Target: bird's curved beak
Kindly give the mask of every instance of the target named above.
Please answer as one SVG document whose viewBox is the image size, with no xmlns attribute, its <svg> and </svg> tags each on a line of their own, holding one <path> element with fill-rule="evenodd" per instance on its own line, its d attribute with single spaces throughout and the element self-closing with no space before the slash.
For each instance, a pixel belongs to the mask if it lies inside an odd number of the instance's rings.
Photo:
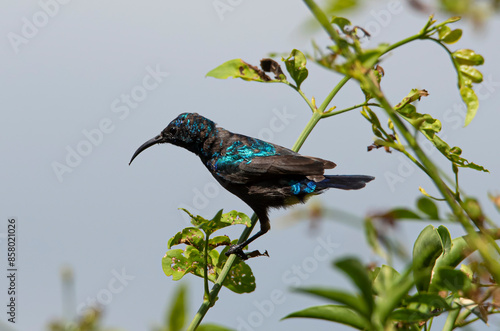
<svg viewBox="0 0 500 331">
<path fill-rule="evenodd" d="M 129 166 L 135 158 L 143 151 L 148 148 L 156 144 L 164 142 L 162 135 L 159 135 L 147 141 L 142 145 L 138 148 L 132 157 L 129 163 Z"/>
</svg>

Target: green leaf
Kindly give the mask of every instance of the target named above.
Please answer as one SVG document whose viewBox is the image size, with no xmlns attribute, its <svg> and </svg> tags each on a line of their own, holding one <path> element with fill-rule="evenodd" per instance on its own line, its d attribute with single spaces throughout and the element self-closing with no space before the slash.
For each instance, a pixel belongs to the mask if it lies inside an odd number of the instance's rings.
<svg viewBox="0 0 500 331">
<path fill-rule="evenodd" d="M 443 255 L 444 255 L 448 254 L 451 250 L 452 245 L 452 241 L 451 236 L 447 228 L 441 225 L 442 226 L 439 226 L 437 230 L 441 240 L 441 242 L 443 249 Z"/>
<path fill-rule="evenodd" d="M 201 325 L 195 329 L 198 331 L 235 331 L 234 329 L 230 329 L 225 327 L 210 323 L 206 323 Z"/>
<path fill-rule="evenodd" d="M 200 216 L 193 216 L 190 212 L 185 209 L 181 208 L 181 210 L 185 211 L 191 218 L 191 223 L 198 228 L 203 230 L 208 235 L 216 231 L 231 225 L 240 224 L 246 225 L 247 227 L 251 227 L 251 220 L 248 216 L 241 212 L 233 211 L 223 214 L 221 209 L 213 218 L 214 219 L 208 220 Z"/>
<path fill-rule="evenodd" d="M 359 296 L 355 296 L 347 292 L 338 290 L 321 288 L 317 287 L 310 287 L 308 288 L 300 288 L 292 289 L 296 292 L 300 292 L 309 294 L 313 295 L 340 303 L 345 305 L 357 312 L 369 320 L 370 318 L 369 312 L 367 307 L 364 302 Z"/>
<path fill-rule="evenodd" d="M 437 259 L 435 268 L 438 269 L 444 267 L 450 267 L 454 268 L 458 266 L 464 259 L 474 252 L 468 243 L 470 239 L 469 235 L 459 237 L 452 240 L 451 248 L 447 254 L 444 254 Z"/>
<path fill-rule="evenodd" d="M 417 112 L 415 106 L 411 105 L 410 102 L 418 100 L 419 94 L 424 93 L 425 90 L 418 91 L 420 90 L 413 89 L 408 96 L 404 98 L 402 102 L 395 106 L 394 109 L 407 121 L 420 131 L 428 140 L 432 142 L 437 149 L 449 160 L 458 166 L 463 167 L 467 167 L 475 170 L 488 172 L 488 170 L 483 167 L 468 161 L 460 156 L 459 149 L 455 147 L 451 148 L 447 143 L 440 138 L 437 134 L 441 129 L 441 122 L 438 120 L 433 118 L 428 114 L 421 114 Z M 468 88 L 472 94 L 470 98 L 474 97 L 477 99 L 473 90 Z M 473 101 L 471 98 L 471 106 L 473 106 Z M 476 112 L 478 105 L 476 102 Z M 466 125 L 468 120 L 466 116 Z M 466 115 L 469 116 L 470 112 Z"/>
<path fill-rule="evenodd" d="M 346 258 L 335 262 L 335 266 L 340 269 L 350 277 L 353 282 L 357 287 L 360 290 L 362 299 L 366 305 L 369 313 L 371 314 L 374 304 L 372 289 L 372 284 L 366 267 L 362 265 L 360 261 L 354 258 Z"/>
<path fill-rule="evenodd" d="M 442 254 L 443 250 L 440 237 L 437 231 L 432 225 L 428 225 L 420 234 L 415 242 L 413 250 L 413 273 L 415 281 L 415 284 L 419 293 L 428 291 L 433 269 L 437 258 Z"/>
<path fill-rule="evenodd" d="M 412 89 L 408 95 L 398 104 L 394 107 L 396 110 L 400 111 L 407 105 L 411 103 L 416 101 L 420 101 L 421 97 L 425 97 L 429 95 L 429 94 L 426 90 Z M 413 112 L 408 112 L 411 113 Z"/>
<path fill-rule="evenodd" d="M 454 16 L 450 18 L 443 22 L 442 24 L 448 24 L 456 22 L 462 19 L 461 18 L 460 16 Z"/>
<path fill-rule="evenodd" d="M 472 284 L 470 280 L 466 274 L 459 270 L 447 267 L 442 267 L 436 270 L 435 270 L 431 285 L 439 290 L 448 290 L 454 293 L 458 293 L 459 291 L 468 292 L 471 288 Z"/>
<path fill-rule="evenodd" d="M 371 325 L 363 318 L 357 313 L 351 309 L 343 306 L 335 305 L 326 305 L 322 306 L 318 306 L 307 308 L 303 310 L 295 312 L 284 317 L 283 319 L 294 318 L 311 318 L 324 320 L 331 321 L 347 325 L 359 330 L 372 330 Z"/>
<path fill-rule="evenodd" d="M 462 98 L 462 99 L 467 106 L 467 112 L 464 126 L 467 126 L 472 121 L 476 114 L 479 106 L 479 101 L 476 94 L 475 93 L 471 88 L 464 86 L 463 85 L 460 89 L 460 94 Z"/>
<path fill-rule="evenodd" d="M 392 218 L 397 219 L 423 219 L 419 215 L 412 211 L 408 209 L 404 208 L 397 208 L 390 210 L 388 213 Z"/>
<path fill-rule="evenodd" d="M 401 306 L 403 299 L 408 296 L 408 292 L 414 287 L 414 282 L 410 272 L 408 271 L 402 275 L 390 282 L 386 282 L 386 284 L 394 284 L 389 288 L 383 294 L 379 296 L 372 319 L 377 320 L 377 325 L 386 325 L 390 315 L 394 309 Z M 395 273 L 391 272 L 392 277 L 396 277 Z"/>
<path fill-rule="evenodd" d="M 348 26 L 352 25 L 350 21 L 347 19 L 343 17 L 333 16 L 331 23 L 335 24 L 344 32 L 345 30 L 343 29 L 347 26 Z"/>
<path fill-rule="evenodd" d="M 222 215 L 220 221 L 224 226 L 228 226 L 238 224 L 244 225 L 248 227 L 252 226 L 251 225 L 251 219 L 245 214 L 234 210 L 227 213 L 223 214 Z"/>
<path fill-rule="evenodd" d="M 418 199 L 417 204 L 417 208 L 424 213 L 429 217 L 429 219 L 435 220 L 439 220 L 439 215 L 437 206 L 432 199 L 426 197 L 422 197 Z"/>
<path fill-rule="evenodd" d="M 473 280 L 474 276 L 474 272 L 470 265 L 461 264 L 460 269 L 460 270 L 465 273 L 470 280 Z"/>
<path fill-rule="evenodd" d="M 484 59 L 481 55 L 476 53 L 472 50 L 468 49 L 461 49 L 452 53 L 452 55 L 456 62 L 461 65 L 470 65 L 468 66 L 474 65 L 476 66 L 484 64 Z"/>
<path fill-rule="evenodd" d="M 169 327 L 169 331 L 179 331 L 183 330 L 183 327 L 185 323 L 186 317 L 186 286 L 181 285 L 174 296 L 174 303 L 171 308 L 169 312 L 166 325 L 170 326 Z"/>
<path fill-rule="evenodd" d="M 306 67 L 306 58 L 303 53 L 296 49 L 293 49 L 288 58 L 284 60 L 287 70 L 296 83 L 299 89 L 302 82 L 307 78 L 308 74 L 308 70 Z"/>
<path fill-rule="evenodd" d="M 409 298 L 405 300 L 408 303 L 415 303 L 419 305 L 424 305 L 428 306 L 431 310 L 438 309 L 443 309 L 448 310 L 452 308 L 449 305 L 446 300 L 437 294 L 429 293 L 418 293 Z"/>
<path fill-rule="evenodd" d="M 462 30 L 460 29 L 451 30 L 448 26 L 444 26 L 439 29 L 438 30 L 440 40 L 445 43 L 450 44 L 456 43 L 461 37 L 462 35 Z"/>
<path fill-rule="evenodd" d="M 464 75 L 468 77 L 473 83 L 480 83 L 483 81 L 483 77 L 482 73 L 478 70 L 468 65 L 460 65 L 459 68 L 460 72 Z"/>
<path fill-rule="evenodd" d="M 239 261 L 234 263 L 228 275 L 223 284 L 227 288 L 236 293 L 249 293 L 254 291 L 256 287 L 255 278 L 251 269 L 242 259 L 236 259 Z M 221 268 L 226 262 L 228 257 L 224 254 L 229 248 L 229 246 L 222 250 L 220 255 L 219 262 Z M 233 240 L 233 244 L 237 244 L 237 240 Z"/>
<path fill-rule="evenodd" d="M 219 246 L 226 246 L 231 244 L 231 241 L 229 237 L 225 235 L 223 236 L 219 236 L 209 239 L 209 243 L 208 244 L 210 249 L 213 249 Z"/>
<path fill-rule="evenodd" d="M 378 48 L 374 49 L 364 49 L 362 53 L 358 55 L 358 60 L 363 64 L 367 66 L 371 66 L 375 63 L 376 63 L 379 58 L 381 55 L 385 50 L 382 48 Z M 377 82 L 380 83 L 382 76 L 378 71 L 374 70 L 374 73 L 377 79 Z"/>
<path fill-rule="evenodd" d="M 421 321 L 425 321 L 434 316 L 436 315 L 432 314 L 425 313 L 415 309 L 409 309 L 401 308 L 403 309 L 398 309 L 392 312 L 390 316 L 390 319 L 397 321 L 401 321 L 409 323 L 412 323 Z"/>
<path fill-rule="evenodd" d="M 205 272 L 204 267 L 205 262 L 203 254 L 198 250 L 192 246 L 188 245 L 184 250 L 178 249 L 168 250 L 162 260 L 162 265 L 164 273 L 168 276 L 172 276 L 174 280 L 178 280 L 188 273 L 192 273 L 196 276 L 203 278 Z M 232 267 L 223 285 L 235 293 L 248 293 L 255 290 L 255 278 L 251 269 L 244 261 L 239 260 Z M 216 249 L 210 250 L 207 258 L 208 262 L 208 278 L 211 282 L 215 282 L 221 272 L 223 267 L 226 262 L 228 257 L 224 254 L 229 248 L 229 246 L 223 249 L 220 255 Z M 238 240 L 233 240 L 234 245 Z"/>
<path fill-rule="evenodd" d="M 341 11 L 352 10 L 359 6 L 361 1 L 357 0 L 331 0 L 327 2 L 326 2 L 325 6 L 326 4 L 325 12 L 330 13 L 337 13 Z"/>
<path fill-rule="evenodd" d="M 384 257 L 386 256 L 385 251 L 384 251 L 379 243 L 377 231 L 373 223 L 372 219 L 368 218 L 364 221 L 365 235 L 368 243 L 375 253 L 376 253 Z"/>
<path fill-rule="evenodd" d="M 196 274 L 197 269 L 204 264 L 204 261 L 200 254 L 198 250 L 197 250 L 191 246 L 187 246 L 185 250 L 179 249 L 168 250 L 162 260 L 162 265 L 164 273 L 168 276 L 172 276 L 173 280 L 177 280 L 181 279 L 184 275 L 190 272 Z"/>
<path fill-rule="evenodd" d="M 468 197 L 463 201 L 462 206 L 466 211 L 467 213 L 474 222 L 480 223 L 484 222 L 485 217 L 483 213 L 480 205 L 477 199 Z"/>
<path fill-rule="evenodd" d="M 204 245 L 204 234 L 198 229 L 193 227 L 189 227 L 182 230 L 182 231 L 177 233 L 174 237 L 170 238 L 168 242 L 168 246 L 169 250 L 173 245 L 183 244 L 190 245 L 195 247 L 201 251 Z"/>
<path fill-rule="evenodd" d="M 373 282 L 373 288 L 376 294 L 380 296 L 386 294 L 386 293 L 390 295 L 390 292 L 394 287 L 400 279 L 400 275 L 395 269 L 390 266 L 382 265 L 379 269 L 377 274 Z"/>
<path fill-rule="evenodd" d="M 245 62 L 241 59 L 234 59 L 228 61 L 208 72 L 206 76 L 215 78 L 219 79 L 236 78 L 240 78 L 247 81 L 268 82 L 280 82 L 280 80 L 274 80 L 267 76 L 264 71 L 255 66 L 249 64 Z"/>
<path fill-rule="evenodd" d="M 445 25 L 444 25 L 438 28 L 438 35 L 440 40 L 442 41 L 445 37 L 451 33 L 451 28 Z"/>
<path fill-rule="evenodd" d="M 471 162 L 461 157 L 460 158 L 461 150 L 456 147 L 450 148 L 450 146 L 435 134 L 432 141 L 439 151 L 446 157 L 456 165 L 461 167 L 465 167 L 480 171 L 488 172 L 490 171 L 484 168 L 484 167 Z"/>
</svg>

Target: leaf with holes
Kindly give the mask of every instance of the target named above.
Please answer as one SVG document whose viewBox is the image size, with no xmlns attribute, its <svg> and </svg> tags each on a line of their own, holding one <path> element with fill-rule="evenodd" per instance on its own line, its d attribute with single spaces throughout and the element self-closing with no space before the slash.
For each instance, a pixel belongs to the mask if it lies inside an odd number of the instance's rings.
<svg viewBox="0 0 500 331">
<path fill-rule="evenodd" d="M 211 77 L 219 79 L 236 78 L 240 78 L 247 81 L 266 82 L 281 82 L 281 80 L 272 79 L 261 69 L 246 62 L 241 59 L 234 59 L 224 63 L 207 73 L 206 77 Z"/>
<path fill-rule="evenodd" d="M 303 81 L 307 78 L 308 74 L 308 70 L 306 67 L 306 58 L 302 52 L 294 48 L 288 58 L 282 60 L 285 62 L 287 70 L 296 83 L 299 89 Z"/>
<path fill-rule="evenodd" d="M 198 229 L 193 227 L 184 228 L 181 232 L 179 232 L 167 242 L 169 250 L 172 246 L 182 244 L 190 245 L 196 248 L 200 251 L 203 249 L 204 241 L 204 234 Z"/>
</svg>

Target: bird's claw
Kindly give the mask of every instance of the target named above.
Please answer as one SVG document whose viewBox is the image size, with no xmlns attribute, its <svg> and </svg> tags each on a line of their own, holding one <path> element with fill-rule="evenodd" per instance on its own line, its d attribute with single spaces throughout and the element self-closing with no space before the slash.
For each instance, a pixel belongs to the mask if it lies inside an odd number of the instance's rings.
<svg viewBox="0 0 500 331">
<path fill-rule="evenodd" d="M 239 245 L 232 245 L 229 249 L 225 254 L 227 256 L 231 256 L 229 255 L 234 254 L 239 257 L 243 260 L 248 260 L 246 259 L 261 256 L 265 256 L 269 257 L 267 250 L 263 253 L 260 253 L 260 251 L 256 250 L 249 253 L 244 253 L 243 251 L 243 247 Z"/>
<path fill-rule="evenodd" d="M 243 251 L 243 247 L 240 245 L 232 245 L 229 249 L 225 254 L 227 256 L 231 256 L 229 255 L 234 254 L 239 257 L 243 260 L 247 260 L 248 258 L 247 253 L 246 255 Z"/>
</svg>

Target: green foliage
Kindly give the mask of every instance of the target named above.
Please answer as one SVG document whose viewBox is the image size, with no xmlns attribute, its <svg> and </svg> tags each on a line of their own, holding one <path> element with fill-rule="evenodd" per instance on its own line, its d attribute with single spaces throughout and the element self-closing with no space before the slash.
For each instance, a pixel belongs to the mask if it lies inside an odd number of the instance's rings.
<svg viewBox="0 0 500 331">
<path fill-rule="evenodd" d="M 102 322 L 102 311 L 94 307 L 86 310 L 83 315 L 74 321 L 55 321 L 51 322 L 48 326 L 48 330 L 53 331 L 117 331 L 120 329 L 110 328 L 105 328 L 101 326 Z"/>
<path fill-rule="evenodd" d="M 186 322 L 189 315 L 188 310 L 188 295 L 187 286 L 181 285 L 174 295 L 172 299 L 170 308 L 166 310 L 165 318 L 163 326 L 154 328 L 154 331 L 181 331 L 186 329 Z M 207 331 L 232 331 L 232 330 L 219 325 L 207 323 L 200 325 L 197 329 L 198 331 L 202 330 Z"/>
<path fill-rule="evenodd" d="M 180 286 L 177 291 L 178 292 L 174 295 L 175 300 L 169 312 L 168 311 L 168 316 L 166 320 L 166 325 L 168 325 L 168 329 L 164 331 L 180 331 L 182 330 L 187 318 L 186 313 L 186 294 L 187 290 L 185 286 Z"/>
<path fill-rule="evenodd" d="M 484 167 L 469 161 L 461 157 L 462 149 L 458 147 L 451 147 L 437 135 L 441 130 L 442 126 L 440 121 L 427 114 L 421 114 L 416 111 L 416 107 L 412 103 L 420 100 L 421 96 L 428 96 L 427 91 L 423 90 L 413 89 L 401 102 L 394 107 L 395 111 L 405 120 L 411 124 L 416 129 L 435 146 L 437 150 L 451 162 L 455 166 L 468 168 L 480 171 L 489 172 Z M 392 148 L 403 153 L 408 154 L 408 152 L 404 146 L 395 139 L 397 134 L 394 130 L 391 122 L 389 122 L 389 129 L 393 130 L 389 134 L 383 129 L 377 116 L 368 106 L 365 106 L 361 114 L 372 124 L 372 130 L 377 138 L 375 146 L 385 146 L 388 148 Z"/>
<path fill-rule="evenodd" d="M 429 225 L 420 234 L 415 243 L 413 254 L 413 264 L 404 274 L 400 274 L 391 267 L 386 265 L 370 270 L 362 265 L 358 260 L 351 258 L 338 261 L 334 265 L 346 274 L 356 287 L 358 292 L 353 294 L 332 288 L 316 287 L 299 288 L 294 291 L 326 299 L 338 304 L 310 307 L 290 314 L 285 317 L 316 318 L 344 324 L 360 330 L 401 330 L 409 328 L 419 330 L 436 316 L 458 309 L 454 306 L 465 307 L 472 311 L 479 306 L 487 306 L 485 302 L 478 303 L 479 297 L 486 298 L 478 294 L 481 290 L 477 283 L 478 279 L 474 276 L 478 271 L 473 272 L 471 266 L 463 265 L 461 270 L 454 269 L 466 256 L 474 251 L 470 245 L 464 246 L 464 237 L 451 240 L 448 230 L 442 226 L 437 229 Z M 419 293 L 411 295 L 410 292 L 415 285 Z M 462 253 L 466 251 L 467 255 L 458 255 L 458 251 Z M 480 317 L 487 320 L 487 314 Z M 500 232 L 495 237 L 500 239 Z M 475 312 L 480 313 L 478 308 Z"/>
<path fill-rule="evenodd" d="M 387 227 L 395 226 L 399 220 L 446 221 L 460 223 L 467 234 L 452 240 L 447 227 L 427 225 L 415 241 L 408 266 L 403 272 L 398 272 L 390 264 L 368 268 L 356 258 L 342 258 L 333 266 L 344 273 L 355 286 L 355 293 L 328 287 L 307 287 L 294 290 L 328 300 L 334 304 L 305 308 L 284 318 L 316 318 L 344 324 L 360 330 L 429 330 L 435 317 L 447 314 L 446 329 L 450 330 L 474 322 L 468 315 L 474 314 L 486 322 L 489 314 L 498 313 L 493 303 L 492 292 L 480 281 L 486 279 L 500 280 L 500 264 L 493 253 L 500 253 L 500 248 L 495 242 L 500 236 L 496 228 L 489 230 L 484 225 L 490 224 L 477 199 L 466 196 L 458 184 L 459 168 L 466 168 L 486 172 L 485 168 L 462 157 L 462 148 L 452 147 L 439 136 L 443 125 L 439 119 L 429 114 L 418 112 L 415 104 L 430 94 L 424 89 L 414 89 L 395 106 L 391 105 L 382 89 L 384 70 L 380 65 L 386 54 L 417 40 L 431 41 L 447 54 L 457 74 L 457 91 L 468 108 L 464 124 L 469 125 L 477 113 L 479 104 L 473 85 L 482 82 L 483 75 L 476 67 L 484 64 L 484 58 L 470 49 L 452 50 L 448 48 L 460 41 L 464 31 L 450 27 L 461 18 L 454 17 L 439 23 L 431 15 L 419 32 L 392 44 L 383 43 L 369 50 L 363 47 L 362 39 L 369 36 L 368 32 L 348 19 L 339 16 L 336 11 L 354 8 L 359 1 L 329 1 L 330 18 L 312 0 L 304 0 L 314 17 L 328 35 L 331 43 L 323 47 L 313 42 L 313 55 L 293 49 L 288 56 L 281 59 L 291 80 L 287 78 L 278 62 L 268 58 L 262 59 L 259 67 L 239 59 L 229 60 L 206 74 L 217 79 L 238 78 L 248 81 L 286 84 L 300 94 L 312 112 L 312 117 L 292 149 L 297 152 L 315 126 L 320 121 L 361 107 L 361 114 L 370 124 L 375 140 L 369 151 L 383 147 L 387 152 L 398 151 L 425 173 L 437 189 L 437 198 L 419 188 L 423 196 L 418 199 L 415 208 L 399 207 L 365 217 L 365 230 L 367 241 L 376 253 L 383 255 L 389 261 L 394 252 L 407 260 L 397 242 L 388 237 L 376 224 L 381 222 Z M 163 261 L 165 273 L 178 280 L 188 272 L 225 286 L 238 293 L 250 292 L 255 287 L 249 266 L 233 257 L 228 258 L 223 254 L 232 240 L 224 236 L 208 238 L 213 232 L 230 223 L 220 211 L 212 221 L 190 215 L 195 227 L 186 228 L 171 239 L 168 245 L 187 244 L 184 250 L 169 250 Z M 316 105 L 315 97 L 307 97 L 301 89 L 302 83 L 309 78 L 307 59 L 343 76 L 320 105 Z M 349 80 L 357 81 L 365 99 L 350 107 L 339 110 L 329 104 Z M 423 150 L 418 135 L 427 139 L 437 151 L 450 162 L 454 180 L 450 179 Z M 205 285 L 205 300 L 191 325 L 193 330 L 207 311 L 215 302 L 218 288 L 209 293 Z M 477 250 L 482 261 L 465 264 L 464 260 Z M 231 284 L 235 277 L 222 273 L 229 268 L 236 273 L 237 281 Z M 387 125 L 382 125 L 379 110 L 388 117 Z M 238 214 L 233 215 L 249 226 L 249 220 Z M 219 246 L 227 246 L 222 252 L 215 250 Z M 445 204 L 451 212 L 442 211 Z M 490 288 L 499 287 L 494 281 Z"/>
<path fill-rule="evenodd" d="M 284 319 L 293 318 L 311 318 L 324 320 L 338 323 L 347 325 L 359 330 L 369 330 L 370 324 L 362 318 L 357 313 L 350 309 L 344 306 L 336 305 L 322 305 L 324 306 L 319 306 L 307 308 L 290 314 L 284 317 Z"/>
<path fill-rule="evenodd" d="M 420 234 L 415 242 L 413 252 L 413 270 L 415 283 L 419 293 L 428 291 L 432 274 L 436 259 L 441 255 L 443 251 L 442 242 L 439 233 L 432 225 L 428 225 Z"/>
<path fill-rule="evenodd" d="M 216 231 L 232 225 L 239 224 L 250 226 L 251 222 L 250 218 L 244 214 L 234 211 L 223 214 L 221 209 L 210 221 L 200 216 L 195 216 L 183 209 L 191 218 L 191 223 L 196 227 L 188 227 L 177 233 L 168 241 L 168 250 L 162 260 L 162 265 L 164 273 L 168 276 L 172 276 L 173 280 L 179 280 L 189 273 L 208 280 L 215 283 L 220 274 L 227 260 L 225 253 L 229 248 L 230 243 L 235 245 L 236 241 L 232 241 L 226 236 L 219 236 L 212 238 L 209 236 Z M 243 261 L 239 259 L 230 271 L 230 276 L 224 281 L 223 285 L 232 291 L 238 293 L 248 293 L 255 290 L 255 279 L 249 266 Z M 180 244 L 186 244 L 185 249 L 170 249 L 171 247 Z M 220 253 L 215 249 L 220 246 L 226 246 Z"/>
</svg>

